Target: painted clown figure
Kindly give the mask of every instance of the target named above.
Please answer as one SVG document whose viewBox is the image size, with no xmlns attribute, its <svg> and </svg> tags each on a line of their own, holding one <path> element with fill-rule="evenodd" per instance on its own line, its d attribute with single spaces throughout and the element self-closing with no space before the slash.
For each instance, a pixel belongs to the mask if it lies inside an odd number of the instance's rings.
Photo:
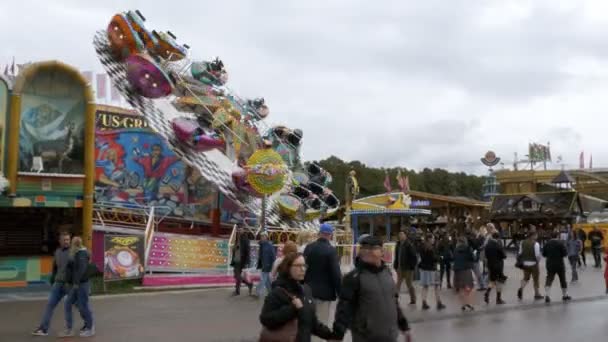
<svg viewBox="0 0 608 342">
<path fill-rule="evenodd" d="M 144 156 L 135 156 L 133 160 L 143 167 L 144 180 L 143 183 L 144 197 L 146 201 L 157 200 L 161 181 L 170 167 L 180 160 L 175 156 L 165 156 L 162 152 L 162 148 L 160 144 L 154 144 L 151 149 L 151 154 Z"/>
</svg>

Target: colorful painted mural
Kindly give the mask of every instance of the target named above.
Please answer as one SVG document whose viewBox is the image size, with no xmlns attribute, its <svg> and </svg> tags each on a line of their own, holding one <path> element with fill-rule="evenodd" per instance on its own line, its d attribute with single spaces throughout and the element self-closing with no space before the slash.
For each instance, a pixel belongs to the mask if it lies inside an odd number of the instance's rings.
<svg viewBox="0 0 608 342">
<path fill-rule="evenodd" d="M 134 205 L 156 206 L 158 214 L 198 219 L 209 219 L 210 212 L 217 206 L 217 191 L 208 182 L 179 159 L 166 145 L 160 136 L 149 130 L 144 118 L 134 115 L 116 111 L 98 110 L 96 125 L 96 150 L 95 159 L 96 201 L 114 203 L 125 206 Z"/>
<path fill-rule="evenodd" d="M 252 213 L 241 208 L 227 197 L 220 193 L 219 198 L 219 206 L 221 213 L 221 222 L 231 224 L 241 224 L 245 222 L 250 226 L 257 226 L 257 217 Z"/>
<path fill-rule="evenodd" d="M 25 287 L 31 284 L 45 283 L 49 281 L 52 271 L 52 256 L 35 256 L 33 257 L 14 257 L 0 258 L 0 288 L 7 287 Z"/>
<path fill-rule="evenodd" d="M 43 69 L 35 74 L 25 86 L 22 93 L 21 108 L 21 119 L 19 133 L 19 171 L 26 172 L 35 171 L 45 173 L 76 174 L 84 174 L 84 143 L 85 103 L 82 85 L 71 75 L 55 69 Z"/>
</svg>

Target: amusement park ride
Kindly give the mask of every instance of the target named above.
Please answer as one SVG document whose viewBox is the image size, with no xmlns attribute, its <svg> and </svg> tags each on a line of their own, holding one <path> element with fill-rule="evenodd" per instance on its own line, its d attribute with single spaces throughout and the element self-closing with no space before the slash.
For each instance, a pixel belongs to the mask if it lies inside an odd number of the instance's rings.
<svg viewBox="0 0 608 342">
<path fill-rule="evenodd" d="M 216 57 L 209 61 L 196 61 L 189 59 L 189 45 L 179 43 L 171 32 L 150 31 L 145 26 L 145 19 L 139 11 L 127 11 L 113 16 L 106 30 L 99 31 L 95 36 L 94 43 L 99 58 L 114 84 L 136 111 L 147 118 L 150 126 L 168 142 L 170 147 L 184 162 L 197 169 L 225 195 L 244 209 L 262 216 L 259 229 L 265 229 L 266 223 L 273 226 L 306 229 L 314 229 L 319 218 L 332 215 L 339 209 L 340 202 L 328 187 L 332 180 L 331 174 L 315 164 L 304 165 L 301 161 L 300 151 L 303 135 L 302 131 L 281 126 L 270 127 L 264 122 L 269 114 L 269 108 L 264 98 L 243 99 L 226 86 L 228 73 L 222 60 Z"/>
</svg>

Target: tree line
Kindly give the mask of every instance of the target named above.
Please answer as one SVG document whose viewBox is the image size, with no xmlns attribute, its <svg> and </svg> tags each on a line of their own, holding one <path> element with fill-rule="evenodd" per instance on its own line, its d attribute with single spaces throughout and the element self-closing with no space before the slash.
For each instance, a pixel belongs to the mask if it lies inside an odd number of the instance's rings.
<svg viewBox="0 0 608 342">
<path fill-rule="evenodd" d="M 326 159 L 314 162 L 332 174 L 333 181 L 329 187 L 343 202 L 345 190 L 345 184 L 348 173 L 352 170 L 356 171 L 360 190 L 359 198 L 386 192 L 384 185 L 385 174 L 387 170 L 394 191 L 399 189 L 396 178 L 399 169 L 403 177 L 408 177 L 410 189 L 442 195 L 457 196 L 462 196 L 477 199 L 481 199 L 483 191 L 484 177 L 469 175 L 463 172 L 451 172 L 438 168 L 432 169 L 426 168 L 418 172 L 404 168 L 378 168 L 370 167 L 359 161 L 345 162 L 334 155 Z"/>
</svg>

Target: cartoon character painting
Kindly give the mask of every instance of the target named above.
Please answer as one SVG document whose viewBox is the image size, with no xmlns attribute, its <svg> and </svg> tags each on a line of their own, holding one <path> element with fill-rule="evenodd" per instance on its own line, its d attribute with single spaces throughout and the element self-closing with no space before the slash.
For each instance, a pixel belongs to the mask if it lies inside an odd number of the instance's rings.
<svg viewBox="0 0 608 342">
<path fill-rule="evenodd" d="M 128 127 L 141 118 L 132 115 L 109 113 L 98 113 L 95 162 L 96 168 L 96 202 L 129 207 L 138 206 L 155 206 L 160 213 L 174 216 L 207 219 L 209 214 L 217 205 L 217 190 L 196 171 L 186 166 L 165 144 L 162 138 L 144 126 Z"/>
<path fill-rule="evenodd" d="M 175 156 L 165 156 L 162 151 L 162 146 L 159 144 L 154 144 L 151 149 L 151 153 L 149 155 L 139 156 L 137 150 L 135 150 L 136 155 L 133 160 L 143 167 L 144 183 L 143 181 L 144 199 L 148 201 L 157 199 L 161 182 L 170 167 L 180 160 Z"/>
</svg>

